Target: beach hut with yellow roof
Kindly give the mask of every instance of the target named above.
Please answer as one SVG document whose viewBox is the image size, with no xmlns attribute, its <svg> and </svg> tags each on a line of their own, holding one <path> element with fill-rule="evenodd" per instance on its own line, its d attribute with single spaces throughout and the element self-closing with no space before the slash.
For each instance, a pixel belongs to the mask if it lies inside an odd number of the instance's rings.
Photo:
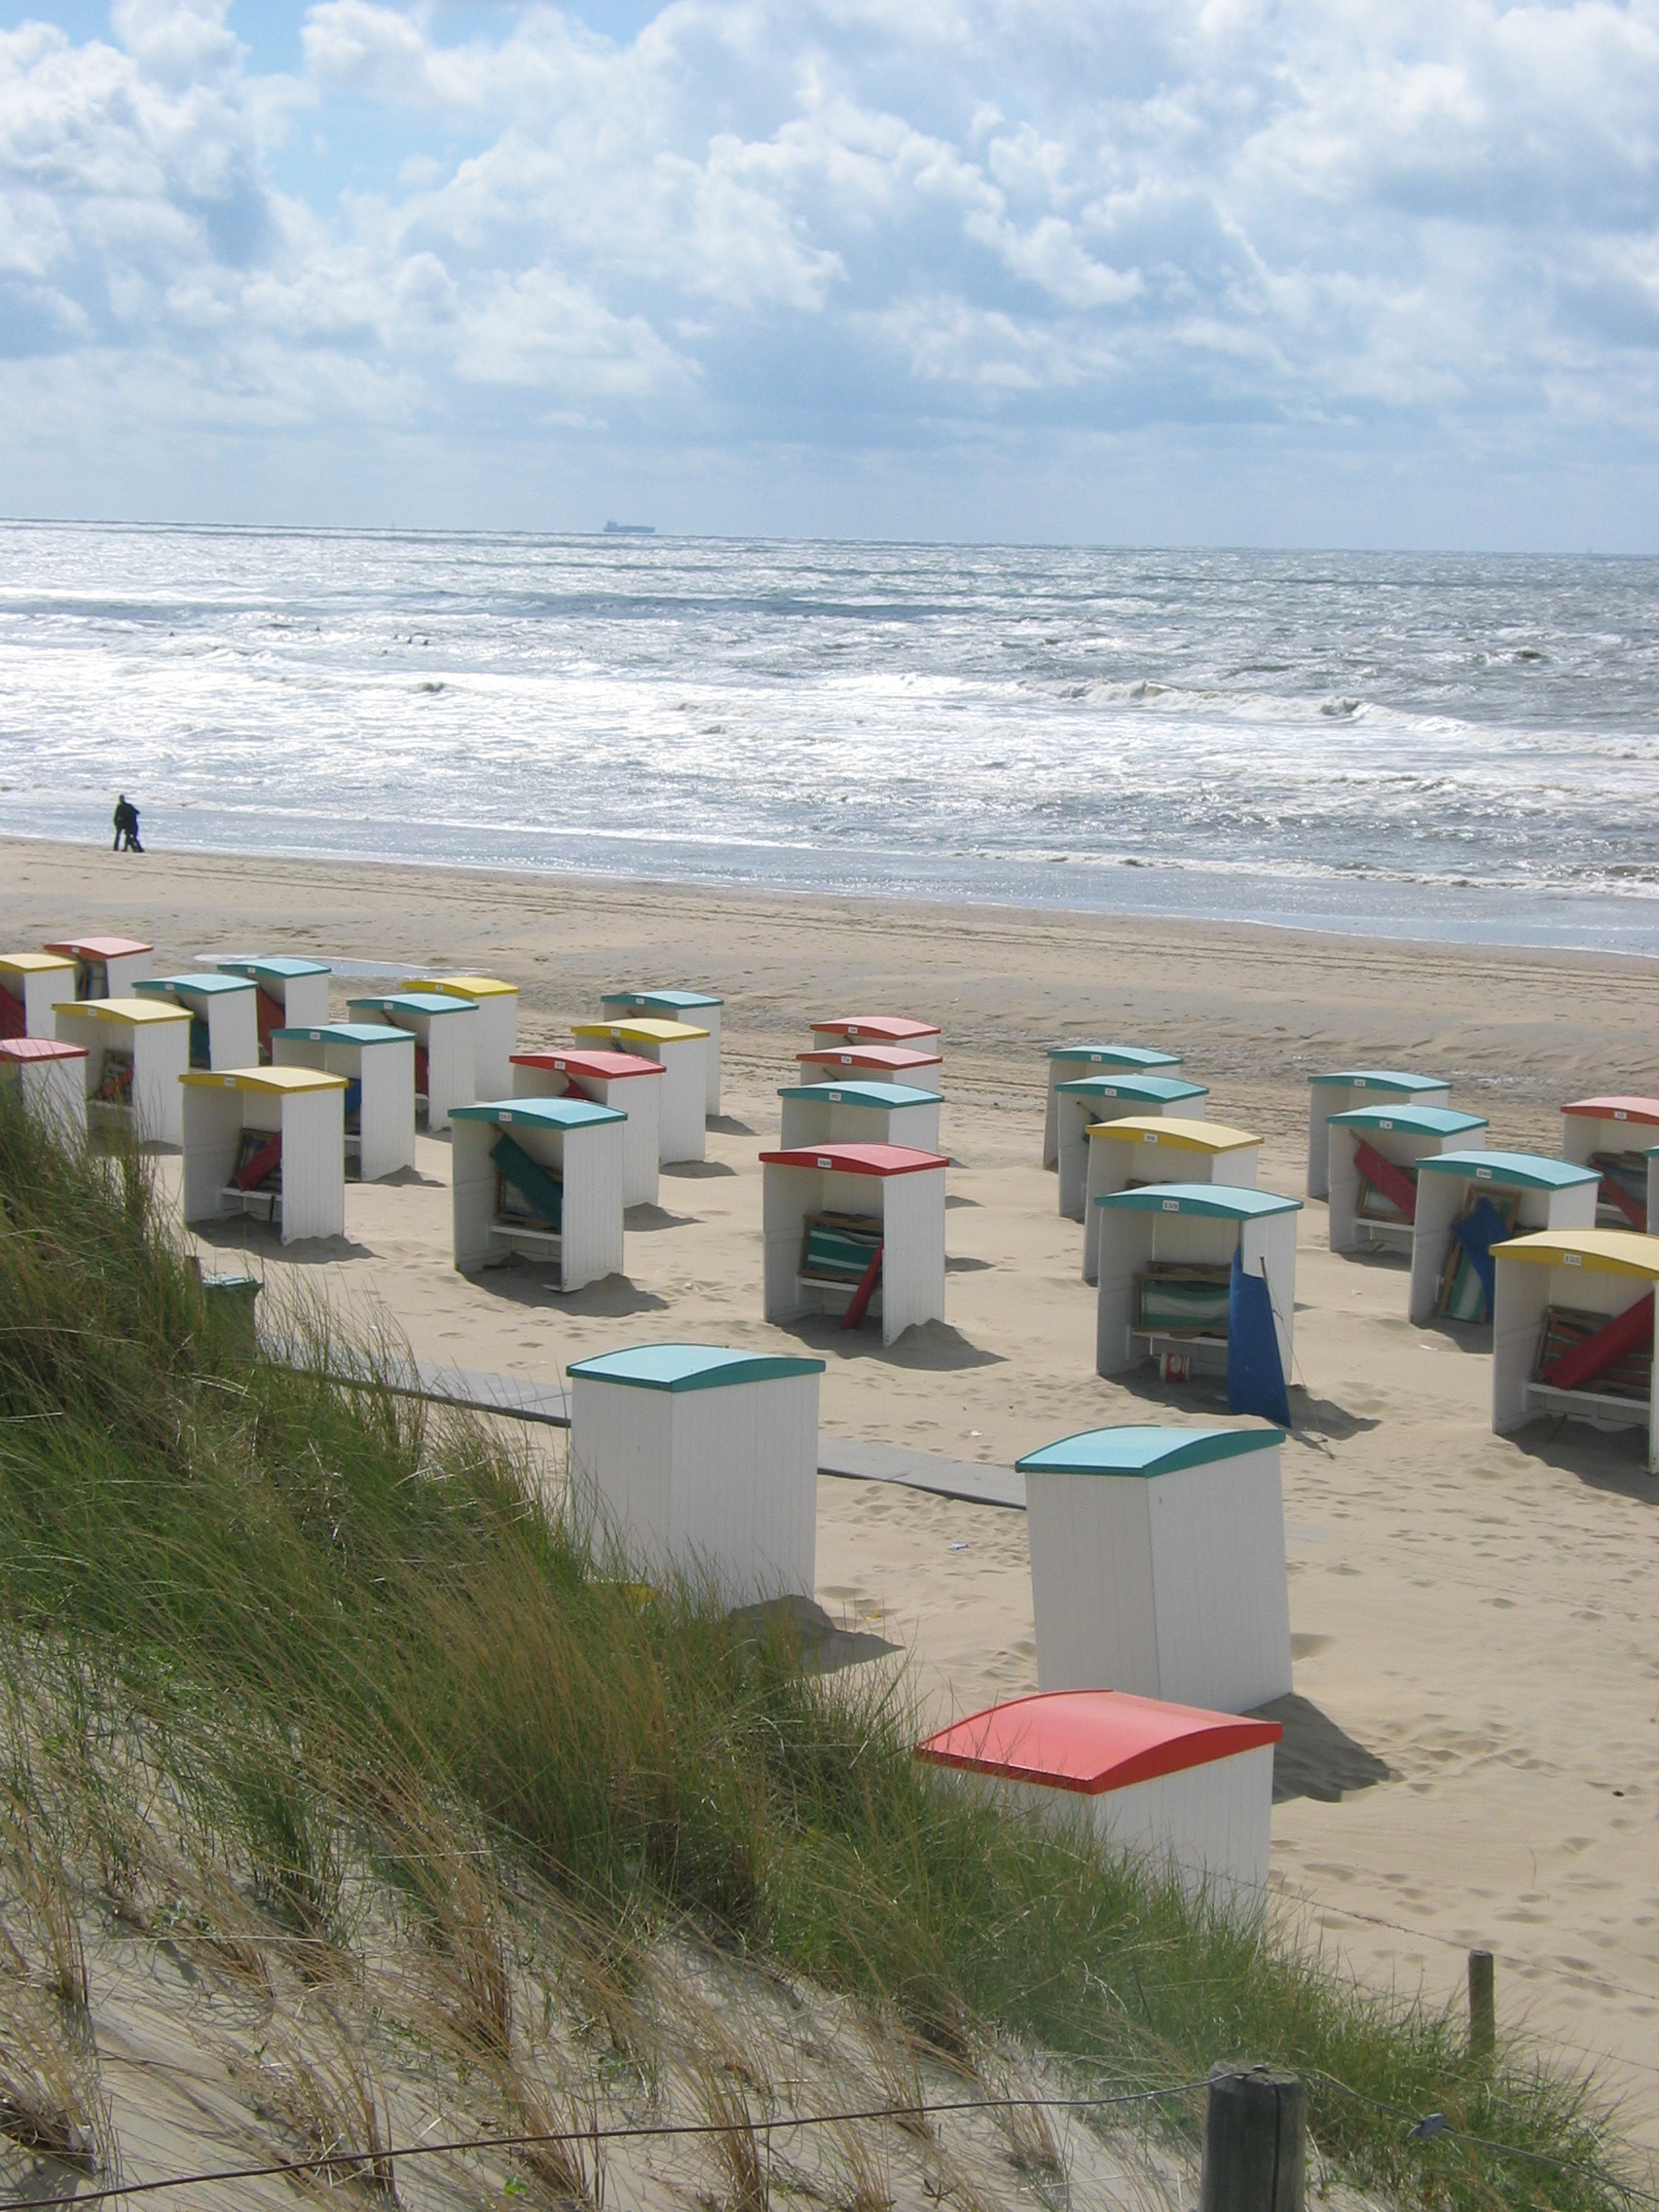
<svg viewBox="0 0 1659 2212">
<path fill-rule="evenodd" d="M 183 1006 L 136 996 L 63 1002 L 53 1010 L 57 1041 L 86 1049 L 85 1077 L 90 1127 L 126 1127 L 139 1143 L 182 1144 L 183 1128 L 179 1079 L 188 1071 L 191 1015 Z"/>
<path fill-rule="evenodd" d="M 659 1110 L 659 1149 L 661 1165 L 702 1161 L 706 1157 L 707 1063 L 711 1033 L 703 1026 L 650 1016 L 629 1016 L 611 1021 L 572 1024 L 572 1034 L 577 1041 L 658 1061 L 663 1069 Z"/>
<path fill-rule="evenodd" d="M 1600 1428 L 1645 1428 L 1647 1471 L 1659 1474 L 1659 1427 L 1655 1404 L 1655 1287 L 1659 1285 L 1659 1238 L 1623 1230 L 1541 1231 L 1494 1246 L 1495 1273 L 1492 1426 L 1503 1435 L 1543 1415 L 1582 1419 Z"/>
<path fill-rule="evenodd" d="M 706 1029 L 709 1040 L 706 1057 L 706 1116 L 718 1119 L 721 1112 L 721 1034 L 723 1000 L 718 995 L 686 988 L 637 987 L 605 993 L 600 1004 L 602 1016 L 607 1022 L 640 1018 L 667 1019 Z"/>
<path fill-rule="evenodd" d="M 1084 1281 L 1096 1282 L 1101 1213 L 1094 1201 L 1106 1194 L 1160 1183 L 1212 1184 L 1255 1189 L 1263 1140 L 1255 1134 L 1229 1125 L 1180 1118 L 1135 1115 L 1090 1126 L 1085 1218 Z"/>
<path fill-rule="evenodd" d="M 406 979 L 400 987 L 404 992 L 437 994 L 472 1002 L 478 1010 L 473 1031 L 475 1099 L 486 1101 L 512 1097 L 514 1088 L 511 1061 L 517 1047 L 519 986 L 508 981 L 478 975 L 458 975 Z"/>
<path fill-rule="evenodd" d="M 428 1135 L 450 1127 L 455 1110 L 477 1100 L 474 1050 L 478 1003 L 448 992 L 404 990 L 384 996 L 351 998 L 348 1010 L 353 1022 L 381 1022 L 409 1032 L 415 1038 L 415 1082 L 417 1101 L 425 1100 Z"/>
<path fill-rule="evenodd" d="M 183 1210 L 186 1223 L 244 1214 L 279 1228 L 281 1242 L 344 1235 L 344 1132 L 345 1078 L 316 1069 L 254 1066 L 223 1073 L 191 1070 L 183 1076 Z"/>
<path fill-rule="evenodd" d="M 75 995 L 75 963 L 62 955 L 44 952 L 17 952 L 0 956 L 0 1040 L 27 1038 L 54 1039 L 55 1030 L 53 1008 Z"/>
</svg>

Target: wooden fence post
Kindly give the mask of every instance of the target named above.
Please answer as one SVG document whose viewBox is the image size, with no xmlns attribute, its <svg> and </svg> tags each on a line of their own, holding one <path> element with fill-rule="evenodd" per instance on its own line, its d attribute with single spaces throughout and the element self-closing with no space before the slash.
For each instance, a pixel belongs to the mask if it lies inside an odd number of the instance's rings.
<svg viewBox="0 0 1659 2212">
<path fill-rule="evenodd" d="M 1266 2066 L 1215 2068 L 1209 2079 L 1203 2138 L 1199 2212 L 1304 2212 L 1305 2186 L 1307 2091 L 1297 2075 Z"/>
<path fill-rule="evenodd" d="M 1477 2059 L 1488 2057 L 1493 2053 L 1495 2041 L 1494 1960 L 1491 1950 L 1471 1949 L 1467 1961 L 1470 2056 Z"/>
</svg>

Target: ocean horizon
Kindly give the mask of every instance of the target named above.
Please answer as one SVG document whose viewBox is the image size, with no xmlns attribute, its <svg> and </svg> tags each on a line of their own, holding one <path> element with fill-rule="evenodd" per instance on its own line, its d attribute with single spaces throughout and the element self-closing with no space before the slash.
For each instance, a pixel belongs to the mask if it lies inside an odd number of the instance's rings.
<svg viewBox="0 0 1659 2212">
<path fill-rule="evenodd" d="M 1659 561 L 1650 558 L 1267 552 L 499 534 L 19 523 L 0 525 L 0 816 L 14 834 L 106 842 L 117 789 L 139 804 L 150 849 L 370 860 L 829 895 L 1168 915 L 1399 937 L 1659 955 Z"/>
</svg>

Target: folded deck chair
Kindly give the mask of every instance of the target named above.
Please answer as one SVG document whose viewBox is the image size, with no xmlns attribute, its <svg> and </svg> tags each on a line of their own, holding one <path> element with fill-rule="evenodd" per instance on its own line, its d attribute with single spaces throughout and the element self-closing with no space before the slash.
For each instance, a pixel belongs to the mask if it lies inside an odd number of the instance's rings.
<svg viewBox="0 0 1659 2212">
<path fill-rule="evenodd" d="M 1641 1154 L 1594 1152 L 1588 1163 L 1601 1174 L 1600 1199 L 1611 1206 L 1637 1233 L 1647 1231 L 1646 1160 Z"/>
<path fill-rule="evenodd" d="M 838 1214 L 826 1214 L 809 1218 L 806 1222 L 800 1274 L 812 1279 L 856 1287 L 861 1284 L 883 1244 L 883 1224 L 873 1218 Z"/>
<path fill-rule="evenodd" d="M 563 1181 L 532 1159 L 508 1134 L 501 1134 L 492 1149 L 491 1158 L 499 1172 L 500 1184 L 498 1196 L 498 1216 L 504 1223 L 539 1228 L 553 1234 L 562 1234 Z M 523 1204 L 514 1205 L 510 1194 L 516 1191 Z"/>
<path fill-rule="evenodd" d="M 1654 1297 L 1651 1291 L 1612 1320 L 1603 1313 L 1550 1307 L 1544 1315 L 1532 1379 L 1564 1391 L 1594 1386 L 1599 1394 L 1646 1402 L 1651 1388 Z"/>
<path fill-rule="evenodd" d="M 1361 1219 L 1410 1224 L 1415 1221 L 1417 1187 L 1416 1169 L 1391 1162 L 1362 1139 L 1355 1146 L 1355 1164 L 1361 1179 L 1356 1210 Z"/>
<path fill-rule="evenodd" d="M 26 1034 L 26 1015 L 23 1004 L 4 988 L 0 986 L 0 1040 L 20 1039 Z"/>
<path fill-rule="evenodd" d="M 234 1187 L 245 1194 L 257 1191 L 279 1192 L 281 1187 L 281 1133 L 244 1129 L 241 1136 L 238 1163 L 233 1175 Z"/>
<path fill-rule="evenodd" d="M 256 989 L 256 1023 L 259 1057 L 268 1064 L 273 1057 L 272 1037 L 274 1031 L 285 1025 L 284 1010 L 260 987 Z"/>
<path fill-rule="evenodd" d="M 130 1106 L 133 1078 L 133 1060 L 131 1054 L 106 1051 L 103 1057 L 98 1085 L 92 1097 L 95 1103 Z"/>
<path fill-rule="evenodd" d="M 1137 1326 L 1143 1332 L 1170 1335 L 1202 1335 L 1223 1339 L 1228 1334 L 1232 1273 L 1228 1267 L 1191 1264 L 1154 1263 L 1135 1276 Z"/>
</svg>

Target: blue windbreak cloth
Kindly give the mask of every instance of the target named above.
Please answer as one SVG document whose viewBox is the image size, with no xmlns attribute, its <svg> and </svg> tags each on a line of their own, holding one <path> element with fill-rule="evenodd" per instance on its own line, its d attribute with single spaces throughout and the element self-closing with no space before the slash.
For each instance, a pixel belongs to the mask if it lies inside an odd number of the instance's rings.
<svg viewBox="0 0 1659 2212">
<path fill-rule="evenodd" d="M 1452 1232 L 1464 1252 L 1484 1290 L 1489 1318 L 1494 1309 L 1495 1286 L 1495 1266 L 1491 1254 L 1493 1244 L 1504 1240 L 1514 1234 L 1489 1199 L 1482 1197 L 1464 1219 L 1452 1223 Z"/>
<path fill-rule="evenodd" d="M 344 1111 L 347 1121 L 350 1121 L 351 1117 L 360 1113 L 362 1092 L 362 1087 L 360 1079 L 350 1079 L 347 1085 L 344 1102 Z"/>
<path fill-rule="evenodd" d="M 1265 1418 L 1289 1430 L 1291 1420 L 1270 1293 L 1264 1276 L 1245 1273 L 1239 1250 L 1234 1250 L 1230 1285 L 1227 1378 L 1229 1410 L 1235 1414 L 1250 1414 Z"/>
</svg>

